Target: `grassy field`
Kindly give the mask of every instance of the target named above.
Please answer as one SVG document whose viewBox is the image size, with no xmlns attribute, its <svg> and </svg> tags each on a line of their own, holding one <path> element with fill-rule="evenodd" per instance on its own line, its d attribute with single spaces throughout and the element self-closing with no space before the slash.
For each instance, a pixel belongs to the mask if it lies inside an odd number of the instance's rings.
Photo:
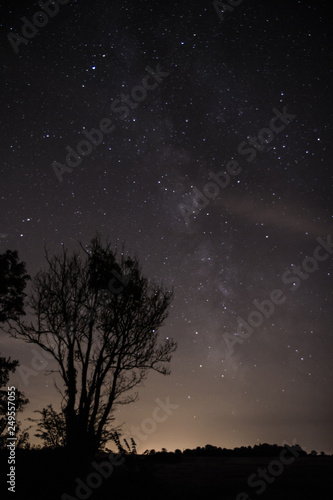
<svg viewBox="0 0 333 500">
<path fill-rule="evenodd" d="M 80 464 L 78 459 L 74 460 L 54 453 L 30 452 L 18 454 L 16 465 L 16 487 L 15 494 L 8 492 L 5 483 L 4 472 L 8 468 L 2 455 L 1 470 L 1 498 L 45 500 L 70 500 L 77 499 L 88 500 L 129 499 L 141 495 L 148 499 L 188 499 L 217 498 L 223 500 L 251 500 L 255 499 L 284 500 L 318 500 L 332 497 L 333 489 L 333 457 L 301 457 L 276 472 L 276 476 L 269 474 L 267 468 L 272 462 L 272 457 L 189 457 L 183 456 L 171 458 L 171 463 L 164 463 L 151 457 L 127 457 L 123 465 L 116 467 L 108 477 L 97 476 L 95 467 Z M 266 480 L 258 476 L 261 467 L 267 471 Z M 252 485 L 248 483 L 248 478 L 252 476 Z"/>
<path fill-rule="evenodd" d="M 185 459 L 181 463 L 162 466 L 155 474 L 156 482 L 166 492 L 165 499 L 171 491 L 177 491 L 184 498 L 199 498 L 219 494 L 218 498 L 225 500 L 235 500 L 266 499 L 303 500 L 307 499 L 316 500 L 328 498 L 333 494 L 333 476 L 332 471 L 333 459 L 329 457 L 309 457 L 299 458 L 292 464 L 285 466 L 284 470 L 277 476 L 267 475 L 270 483 L 258 477 L 258 469 L 262 468 L 266 469 L 272 458 L 204 458 L 199 457 L 191 459 Z M 254 482 L 257 486 L 249 486 L 248 479 L 253 474 L 257 475 Z M 240 494 L 244 492 L 243 498 Z"/>
</svg>

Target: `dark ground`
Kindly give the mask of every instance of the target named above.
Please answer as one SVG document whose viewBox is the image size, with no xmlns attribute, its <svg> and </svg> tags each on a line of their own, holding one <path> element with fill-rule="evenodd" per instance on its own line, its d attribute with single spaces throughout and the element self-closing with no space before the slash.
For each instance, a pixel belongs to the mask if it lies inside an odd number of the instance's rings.
<svg viewBox="0 0 333 500">
<path fill-rule="evenodd" d="M 16 494 L 7 491 L 5 476 L 8 472 L 7 449 L 5 453 L 1 452 L 1 499 L 68 500 L 79 499 L 90 500 L 132 499 L 140 494 L 149 499 L 188 499 L 217 498 L 221 500 L 282 500 L 318 500 L 332 498 L 333 488 L 333 457 L 320 456 L 314 457 L 309 456 L 296 458 L 292 464 L 284 465 L 283 471 L 274 478 L 268 473 L 270 484 L 264 481 L 251 487 L 246 483 L 250 474 L 258 474 L 258 468 L 266 466 L 272 461 L 272 457 L 193 457 L 169 455 L 163 459 L 156 457 L 126 457 L 124 464 L 115 468 L 109 478 L 100 479 L 101 483 L 99 487 L 90 491 L 83 489 L 76 491 L 78 476 L 86 485 L 87 477 L 96 469 L 79 463 L 79 459 L 70 458 L 60 453 L 41 451 L 17 451 L 16 464 Z M 260 494 L 261 488 L 266 490 Z"/>
</svg>

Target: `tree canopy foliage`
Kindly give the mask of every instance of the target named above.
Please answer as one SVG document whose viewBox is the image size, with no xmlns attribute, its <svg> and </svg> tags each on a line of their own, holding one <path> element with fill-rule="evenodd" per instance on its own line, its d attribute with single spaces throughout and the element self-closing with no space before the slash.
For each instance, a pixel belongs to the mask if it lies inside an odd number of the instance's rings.
<svg viewBox="0 0 333 500">
<path fill-rule="evenodd" d="M 8 410 L 8 385 L 10 378 L 10 373 L 14 373 L 19 363 L 17 360 L 0 356 L 0 447 L 5 446 L 7 435 L 8 420 L 7 416 Z M 20 390 L 15 389 L 15 416 L 17 419 L 17 413 L 23 410 L 24 407 L 29 401 Z M 14 423 L 15 429 L 15 434 L 18 435 L 19 427 L 19 423 L 16 419 Z"/>
<path fill-rule="evenodd" d="M 10 319 L 17 319 L 20 315 L 24 315 L 24 299 L 25 295 L 24 290 L 30 277 L 26 272 L 25 262 L 19 262 L 18 251 L 7 250 L 4 254 L 0 255 L 0 324 Z"/>
</svg>

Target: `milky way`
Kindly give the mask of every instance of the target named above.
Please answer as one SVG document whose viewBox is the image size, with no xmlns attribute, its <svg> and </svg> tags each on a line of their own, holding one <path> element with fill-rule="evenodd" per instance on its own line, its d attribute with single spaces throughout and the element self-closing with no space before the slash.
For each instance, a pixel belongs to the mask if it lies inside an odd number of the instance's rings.
<svg viewBox="0 0 333 500">
<path fill-rule="evenodd" d="M 178 408 L 140 443 L 139 449 L 166 447 L 170 449 L 212 445 L 230 447 L 297 440 L 306 450 L 333 451 L 332 412 L 332 253 L 310 271 L 311 262 L 320 237 L 326 242 L 332 231 L 332 174 L 329 162 L 330 150 L 332 56 L 328 2 L 286 0 L 276 3 L 245 0 L 220 16 L 211 1 L 153 2 L 79 2 L 72 0 L 59 6 L 59 10 L 25 42 L 7 34 L 22 35 L 23 17 L 30 21 L 41 8 L 37 3 L 16 2 L 1 8 L 2 69 L 1 100 L 2 115 L 0 252 L 16 248 L 33 276 L 44 263 L 44 245 L 56 253 L 64 246 L 75 249 L 79 241 L 87 244 L 96 231 L 139 257 L 146 275 L 176 290 L 169 317 L 160 331 L 161 337 L 173 337 L 179 345 L 171 364 L 172 374 L 166 378 L 153 374 L 140 391 L 140 398 L 134 406 L 122 408 L 116 416 L 126 432 L 153 414 L 157 399 L 169 399 Z M 25 383 L 17 372 L 15 381 L 31 400 L 26 415 L 58 399 L 50 378 L 45 376 L 34 361 L 35 373 Z M 286 299 L 245 338 L 239 337 L 237 317 L 247 318 L 255 310 L 254 301 L 268 300 L 277 288 Z M 0 350 L 30 368 L 33 357 L 31 346 L 15 342 L 2 332 Z M 305 266 L 307 278 L 299 277 L 299 286 L 291 281 L 294 266 Z M 235 161 L 240 169 L 224 185 L 217 182 L 233 166 Z M 230 351 L 224 334 L 240 339 Z M 285 110 L 293 118 L 271 122 Z M 214 181 L 219 190 L 205 187 Z M 185 218 L 181 205 L 188 206 Z M 55 162 L 62 170 L 56 175 Z"/>
</svg>

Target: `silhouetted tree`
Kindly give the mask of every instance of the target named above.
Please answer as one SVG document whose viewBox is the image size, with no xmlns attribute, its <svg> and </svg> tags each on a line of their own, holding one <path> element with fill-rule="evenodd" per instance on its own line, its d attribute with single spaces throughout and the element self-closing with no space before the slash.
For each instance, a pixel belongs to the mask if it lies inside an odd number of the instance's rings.
<svg viewBox="0 0 333 500">
<path fill-rule="evenodd" d="M 17 319 L 20 315 L 24 315 L 25 313 L 23 309 L 25 295 L 24 291 L 26 284 L 30 277 L 26 272 L 25 262 L 19 262 L 18 253 L 15 251 L 7 250 L 4 254 L 0 255 L 0 324 L 10 319 Z"/>
<path fill-rule="evenodd" d="M 39 272 L 33 281 L 33 290 L 28 299 L 29 312 L 36 318 L 27 324 L 19 319 L 11 323 L 11 334 L 28 342 L 36 344 L 52 355 L 59 368 L 55 371 L 62 379 L 63 387 L 57 386 L 63 398 L 62 408 L 66 423 L 66 446 L 73 451 L 77 449 L 93 453 L 111 437 L 112 431 L 108 425 L 114 420 L 113 412 L 117 404 L 126 404 L 136 400 L 138 394 L 131 391 L 146 378 L 149 369 L 166 375 L 170 372 L 166 366 L 177 346 L 170 338 L 158 345 L 158 331 L 167 316 L 173 293 L 142 276 L 137 258 L 126 257 L 123 252 L 117 261 L 117 252 L 112 250 L 110 244 L 102 245 L 99 235 L 91 241 L 90 246 L 70 255 L 64 248 L 62 254 L 51 258 L 46 254 L 48 269 Z"/>
<path fill-rule="evenodd" d="M 11 358 L 0 357 L 0 447 L 2 447 L 6 444 L 8 425 L 8 384 L 10 376 L 10 373 L 14 373 L 19 363 L 17 360 L 11 360 Z M 20 445 L 25 444 L 28 435 L 25 433 L 21 436 L 19 436 L 20 425 L 17 419 L 17 413 L 22 411 L 24 407 L 29 401 L 22 392 L 15 388 L 15 422 L 12 423 L 15 427 L 15 436 L 19 438 Z"/>
<path fill-rule="evenodd" d="M 45 447 L 51 448 L 55 448 L 64 447 L 66 440 L 66 424 L 64 414 L 61 412 L 57 412 L 53 407 L 51 403 L 47 407 L 40 411 L 36 409 L 35 413 L 39 413 L 42 417 L 35 419 L 29 418 L 28 420 L 37 424 L 37 431 L 35 434 L 35 436 L 43 440 Z"/>
<path fill-rule="evenodd" d="M 16 319 L 25 314 L 23 308 L 25 295 L 24 291 L 27 282 L 30 278 L 26 271 L 25 262 L 19 262 L 17 251 L 7 250 L 5 253 L 0 255 L 0 323 L 4 323 L 10 320 Z M 10 373 L 14 373 L 16 369 L 19 365 L 19 361 L 0 356 L 0 446 L 4 445 L 7 437 L 8 419 L 8 385 L 10 377 Z M 22 411 L 24 407 L 30 401 L 15 387 L 15 419 L 17 418 L 17 413 Z M 25 431 L 22 435 L 19 434 L 20 426 L 19 422 L 15 420 L 15 434 L 18 439 L 16 445 L 19 446 L 26 444 L 28 435 Z"/>
</svg>

